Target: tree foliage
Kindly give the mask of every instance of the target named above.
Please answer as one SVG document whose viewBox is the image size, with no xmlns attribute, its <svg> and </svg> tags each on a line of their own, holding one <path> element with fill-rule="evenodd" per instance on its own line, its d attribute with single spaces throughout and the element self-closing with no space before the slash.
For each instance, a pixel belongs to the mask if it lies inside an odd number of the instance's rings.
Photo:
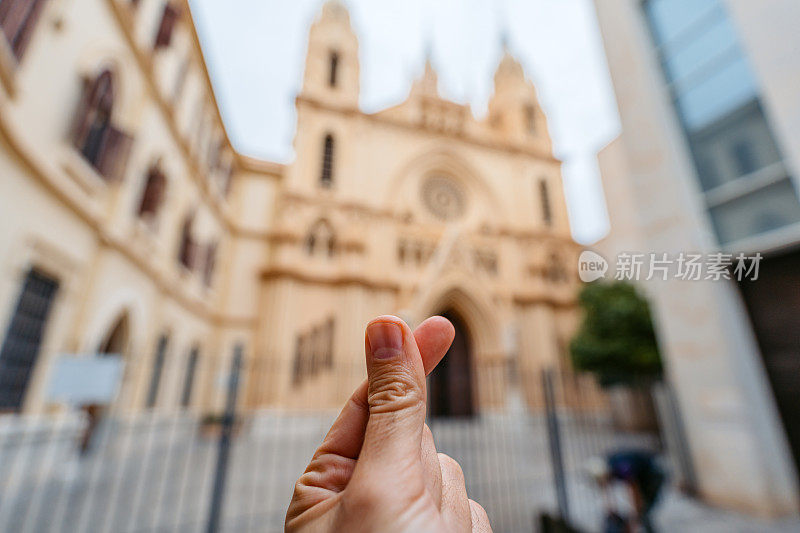
<svg viewBox="0 0 800 533">
<path fill-rule="evenodd" d="M 632 285 L 624 282 L 604 283 L 595 282 L 584 286 L 578 298 L 584 313 L 584 319 L 578 332 L 571 342 L 570 349 L 573 364 L 576 369 L 594 373 L 604 387 L 616 384 L 635 384 L 659 379 L 662 373 L 662 365 L 652 324 L 648 303 Z"/>
</svg>

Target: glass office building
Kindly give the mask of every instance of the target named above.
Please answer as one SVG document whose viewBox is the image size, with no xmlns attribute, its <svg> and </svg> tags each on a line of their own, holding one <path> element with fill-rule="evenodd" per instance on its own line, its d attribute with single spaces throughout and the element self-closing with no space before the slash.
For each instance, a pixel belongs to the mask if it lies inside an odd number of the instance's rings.
<svg viewBox="0 0 800 533">
<path fill-rule="evenodd" d="M 800 203 L 791 178 L 766 118 L 759 97 L 759 87 L 722 0 L 645 0 L 644 7 L 671 96 L 688 140 L 708 213 L 720 244 L 735 249 L 746 239 L 763 235 L 800 223 Z"/>
</svg>

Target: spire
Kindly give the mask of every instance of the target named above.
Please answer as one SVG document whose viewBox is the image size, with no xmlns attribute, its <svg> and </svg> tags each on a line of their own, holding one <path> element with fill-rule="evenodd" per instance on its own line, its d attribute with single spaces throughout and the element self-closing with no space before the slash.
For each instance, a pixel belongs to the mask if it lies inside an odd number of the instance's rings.
<svg viewBox="0 0 800 533">
<path fill-rule="evenodd" d="M 413 92 L 429 95 L 439 96 L 438 85 L 438 76 L 433 65 L 433 39 L 429 38 L 425 45 L 425 61 L 424 70 L 421 77 L 414 82 L 413 88 Z"/>
<path fill-rule="evenodd" d="M 510 34 L 507 27 L 504 26 L 501 30 L 500 35 L 500 40 L 502 49 L 504 53 L 510 53 Z"/>
<path fill-rule="evenodd" d="M 341 21 L 345 21 L 349 23 L 349 15 L 346 5 L 340 0 L 327 0 L 322 8 L 321 15 L 321 20 Z"/>
<path fill-rule="evenodd" d="M 429 37 L 426 42 L 425 47 L 425 54 L 426 64 L 431 63 L 433 54 L 433 41 L 432 37 Z"/>
<path fill-rule="evenodd" d="M 502 57 L 495 73 L 495 80 L 496 84 L 500 79 L 506 79 L 525 80 L 525 75 L 524 70 L 521 64 L 512 53 L 509 47 L 507 36 L 505 33 L 502 43 L 503 43 Z"/>
<path fill-rule="evenodd" d="M 423 76 L 418 80 L 416 84 L 419 90 L 425 94 L 436 95 L 438 96 L 438 76 L 433 66 L 430 54 L 427 54 Z"/>
<path fill-rule="evenodd" d="M 495 76 L 497 82 L 498 76 L 512 78 L 520 77 L 524 78 L 524 71 L 520 63 L 514 56 L 511 50 L 511 37 L 508 23 L 508 19 L 505 15 L 502 4 L 496 4 L 500 43 L 502 57 L 497 69 Z"/>
</svg>

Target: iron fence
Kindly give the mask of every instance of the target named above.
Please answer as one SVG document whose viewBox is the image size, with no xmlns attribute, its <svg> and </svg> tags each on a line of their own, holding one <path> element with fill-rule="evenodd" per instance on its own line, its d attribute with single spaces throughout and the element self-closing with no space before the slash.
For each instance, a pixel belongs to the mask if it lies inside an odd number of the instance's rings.
<svg viewBox="0 0 800 533">
<path fill-rule="evenodd" d="M 293 486 L 336 415 L 341 401 L 364 376 L 363 368 L 324 368 L 301 383 L 293 379 L 293 369 L 271 364 L 245 364 L 237 354 L 227 387 L 227 409 L 221 413 L 203 413 L 187 409 L 125 410 L 109 408 L 96 424 L 82 411 L 44 415 L 0 415 L 0 532 L 116 532 L 280 531 Z M 502 361 L 478 367 L 473 373 L 476 407 L 475 417 L 430 417 L 429 423 L 439 450 L 455 458 L 463 467 L 470 496 L 484 505 L 496 533 L 534 531 L 539 513 L 561 513 L 576 529 L 598 531 L 603 513 L 602 495 L 582 469 L 586 460 L 614 449 L 633 446 L 661 450 L 661 438 L 651 429 L 626 428 L 613 415 L 613 401 L 587 377 L 551 370 L 515 368 Z M 265 388 L 282 391 L 278 397 Z"/>
</svg>

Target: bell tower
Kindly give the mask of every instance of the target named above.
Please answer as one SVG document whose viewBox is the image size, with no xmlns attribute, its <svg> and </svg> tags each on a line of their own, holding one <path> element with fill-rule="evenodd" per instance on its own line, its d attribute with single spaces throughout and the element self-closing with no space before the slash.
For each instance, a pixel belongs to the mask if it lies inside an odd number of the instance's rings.
<svg viewBox="0 0 800 533">
<path fill-rule="evenodd" d="M 311 27 L 309 38 L 302 92 L 302 96 L 328 104 L 350 107 L 358 107 L 360 80 L 358 50 L 358 40 L 351 26 L 349 12 L 340 0 L 328 0 L 323 6 L 321 11 Z"/>
<path fill-rule="evenodd" d="M 547 131 L 546 119 L 539 105 L 534 84 L 526 78 L 524 70 L 519 61 L 510 52 L 507 40 L 503 40 L 503 55 L 494 76 L 494 93 L 489 103 L 489 120 L 492 128 L 508 139 L 523 143 L 538 142 L 544 142 L 549 145 L 549 135 Z"/>
</svg>

